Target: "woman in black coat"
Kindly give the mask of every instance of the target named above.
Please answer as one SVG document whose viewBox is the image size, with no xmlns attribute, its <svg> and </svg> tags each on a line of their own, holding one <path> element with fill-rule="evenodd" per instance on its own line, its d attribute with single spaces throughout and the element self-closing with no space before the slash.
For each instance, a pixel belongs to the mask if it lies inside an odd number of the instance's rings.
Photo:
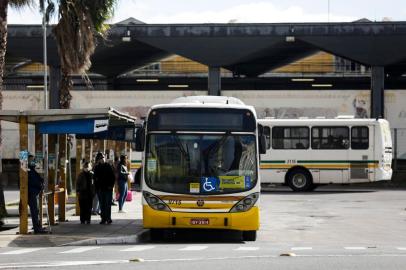
<svg viewBox="0 0 406 270">
<path fill-rule="evenodd" d="M 81 224 L 90 224 L 91 218 L 92 205 L 94 194 L 93 178 L 93 174 L 91 171 L 91 167 L 89 162 L 84 162 L 83 168 L 78 176 L 76 184 L 76 191 L 79 198 L 80 214 L 80 218 Z"/>
</svg>

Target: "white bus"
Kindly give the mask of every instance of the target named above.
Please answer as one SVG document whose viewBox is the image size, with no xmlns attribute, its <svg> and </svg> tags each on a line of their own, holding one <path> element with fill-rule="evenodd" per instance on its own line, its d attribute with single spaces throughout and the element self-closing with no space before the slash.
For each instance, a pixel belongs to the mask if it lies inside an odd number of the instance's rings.
<svg viewBox="0 0 406 270">
<path fill-rule="evenodd" d="M 260 187 L 259 166 L 259 153 L 266 153 L 265 138 L 262 134 L 262 127 L 258 125 L 254 108 L 245 105 L 238 99 L 226 97 L 195 96 L 179 98 L 169 104 L 155 105 L 150 109 L 145 124 L 137 131 L 136 150 L 143 153 L 141 181 L 143 196 L 143 227 L 151 230 L 151 237 L 159 237 L 163 229 L 193 228 L 202 229 L 225 229 L 242 231 L 243 240 L 255 241 L 259 223 L 259 210 L 258 203 Z"/>
<path fill-rule="evenodd" d="M 332 119 L 258 119 L 259 123 L 263 125 L 267 143 L 267 153 L 261 156 L 261 171 L 262 183 L 279 183 L 287 185 L 294 191 L 312 191 L 319 185 L 336 183 L 344 184 L 370 182 L 382 180 L 390 180 L 392 175 L 392 145 L 391 134 L 388 121 L 383 119 L 350 119 L 346 117 L 339 117 Z"/>
</svg>

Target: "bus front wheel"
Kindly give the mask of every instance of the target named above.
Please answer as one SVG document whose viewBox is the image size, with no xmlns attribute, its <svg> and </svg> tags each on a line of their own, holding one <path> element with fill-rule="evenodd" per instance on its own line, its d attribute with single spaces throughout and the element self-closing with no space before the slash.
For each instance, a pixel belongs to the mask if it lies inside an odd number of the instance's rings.
<svg viewBox="0 0 406 270">
<path fill-rule="evenodd" d="M 308 191 L 312 189 L 313 185 L 313 184 L 310 173 L 307 170 L 299 168 L 296 168 L 288 174 L 288 177 L 287 182 L 290 188 L 294 191 L 299 192 Z"/>
<path fill-rule="evenodd" d="M 243 241 L 256 241 L 257 233 L 258 232 L 254 230 L 252 231 L 243 231 L 242 235 L 243 237 Z"/>
<path fill-rule="evenodd" d="M 165 233 L 163 229 L 150 229 L 150 240 L 153 241 L 161 241 L 163 240 L 165 235 L 164 233 Z"/>
</svg>

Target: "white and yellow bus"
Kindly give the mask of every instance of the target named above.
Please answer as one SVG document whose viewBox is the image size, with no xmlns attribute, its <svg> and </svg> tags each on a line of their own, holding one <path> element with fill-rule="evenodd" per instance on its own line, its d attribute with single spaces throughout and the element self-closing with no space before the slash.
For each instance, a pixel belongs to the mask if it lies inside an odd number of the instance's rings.
<svg viewBox="0 0 406 270">
<path fill-rule="evenodd" d="M 392 173 L 392 143 L 389 122 L 383 119 L 353 119 L 343 116 L 335 119 L 260 119 L 259 123 L 263 125 L 268 149 L 267 154 L 262 156 L 261 163 L 261 171 L 262 183 L 279 183 L 288 185 L 293 191 L 308 191 L 313 190 L 319 185 L 336 183 L 341 184 L 360 183 L 391 179 Z"/>
<path fill-rule="evenodd" d="M 260 191 L 259 166 L 259 152 L 265 152 L 265 136 L 260 136 L 261 128 L 257 123 L 254 107 L 244 105 L 239 99 L 224 97 L 194 96 L 175 99 L 172 103 L 152 107 L 142 128 L 137 131 L 136 147 L 137 151 L 143 151 L 141 181 L 143 196 L 143 226 L 151 230 L 151 236 L 156 237 L 165 229 L 191 228 L 240 230 L 245 241 L 255 241 L 259 223 L 259 210 L 258 203 Z"/>
</svg>

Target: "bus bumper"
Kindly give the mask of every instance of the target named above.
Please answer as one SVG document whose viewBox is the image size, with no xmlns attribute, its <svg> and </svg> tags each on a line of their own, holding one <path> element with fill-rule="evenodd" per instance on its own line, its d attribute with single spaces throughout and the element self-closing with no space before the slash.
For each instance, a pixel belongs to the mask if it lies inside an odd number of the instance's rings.
<svg viewBox="0 0 406 270">
<path fill-rule="evenodd" d="M 392 169 L 388 170 L 385 170 L 381 168 L 380 168 L 375 171 L 376 172 L 376 176 L 375 177 L 376 181 L 387 180 L 391 180 L 393 171 Z"/>
<path fill-rule="evenodd" d="M 192 229 L 190 228 L 205 229 L 225 229 L 246 231 L 257 230 L 259 229 L 259 210 L 257 206 L 255 206 L 246 212 L 234 213 L 204 213 L 182 212 L 168 212 L 155 210 L 147 205 L 143 205 L 143 224 L 144 228 L 159 228 L 164 229 L 185 228 Z M 192 225 L 192 220 L 208 220 L 209 224 L 203 225 Z"/>
</svg>

